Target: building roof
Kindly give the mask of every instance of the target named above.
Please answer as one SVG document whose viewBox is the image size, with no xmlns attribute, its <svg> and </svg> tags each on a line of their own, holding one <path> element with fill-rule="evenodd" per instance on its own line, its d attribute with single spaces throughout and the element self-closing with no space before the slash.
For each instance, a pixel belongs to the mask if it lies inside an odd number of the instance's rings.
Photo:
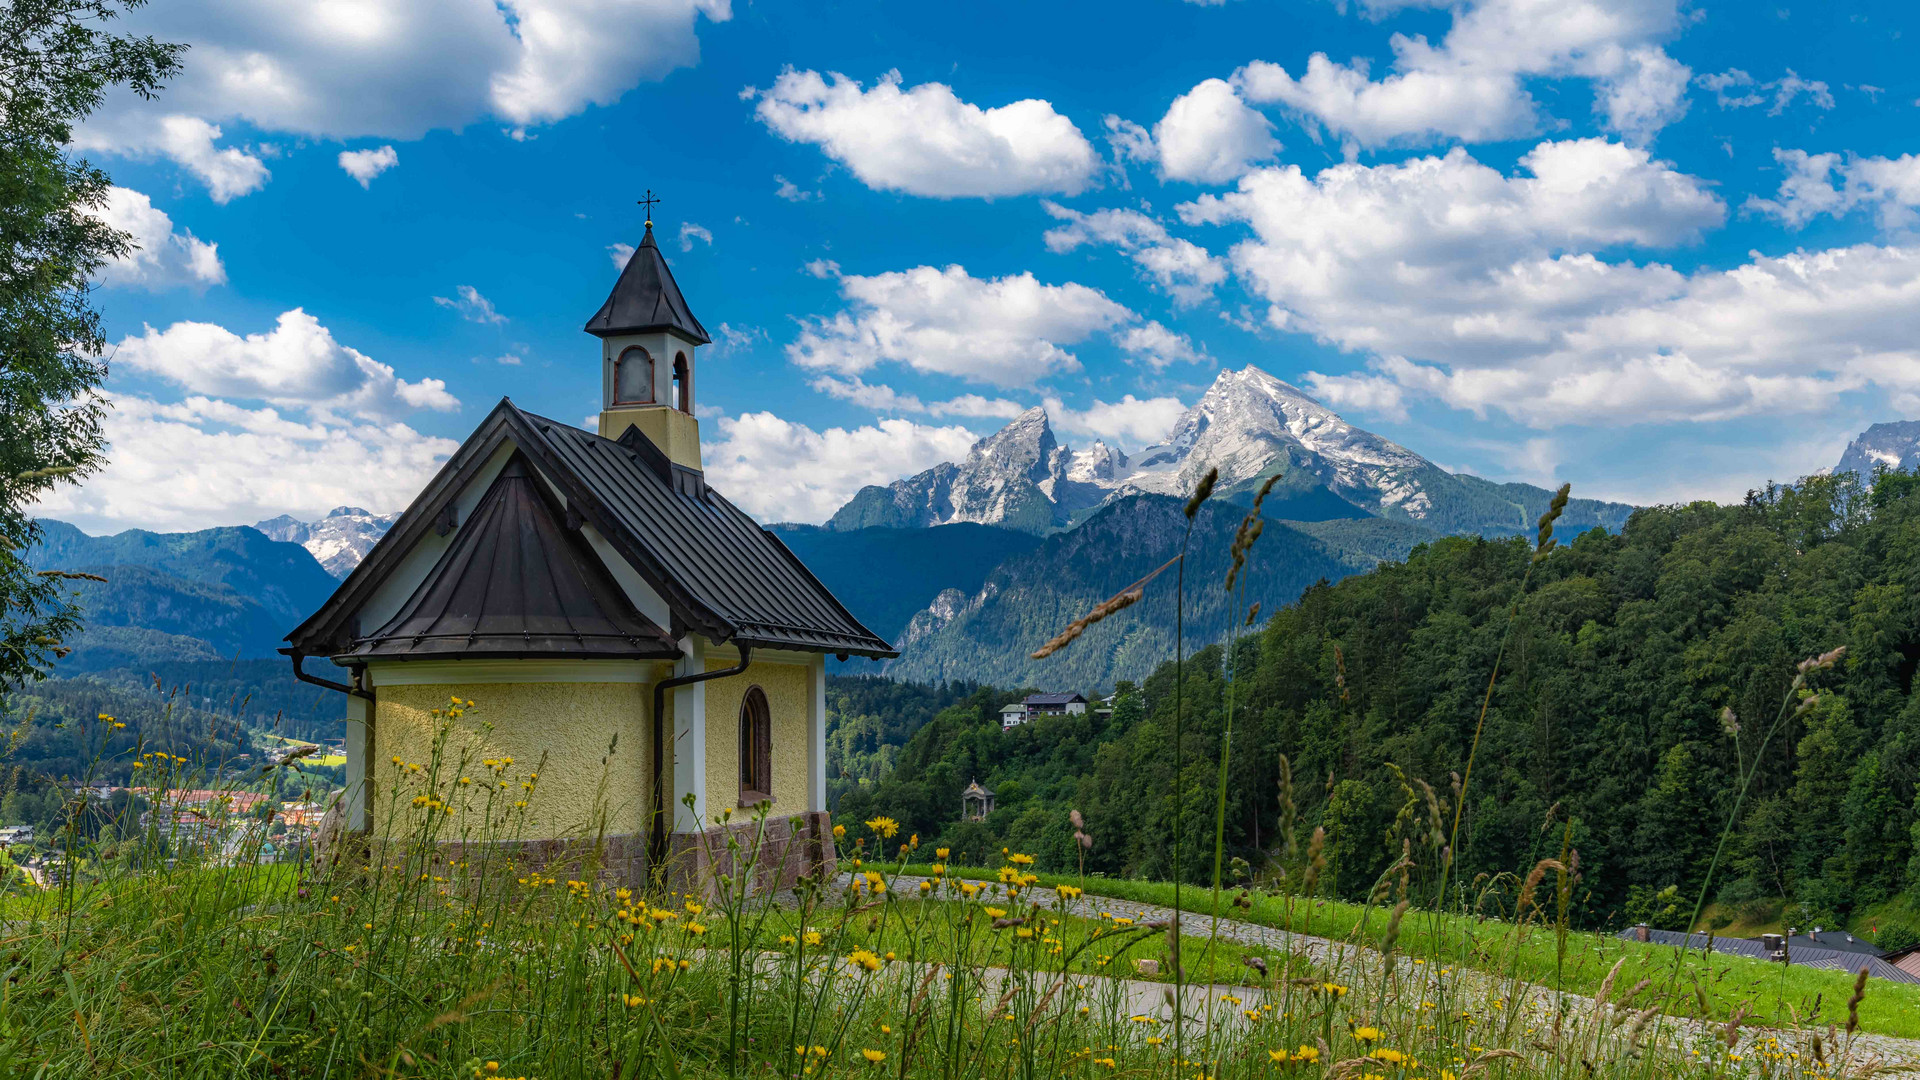
<svg viewBox="0 0 1920 1080">
<path fill-rule="evenodd" d="M 990 797 L 994 794 L 992 790 L 984 787 L 978 783 L 977 779 L 972 779 L 966 789 L 962 791 L 963 798 L 971 796 Z"/>
<path fill-rule="evenodd" d="M 567 518 L 592 525 L 613 549 L 671 608 L 673 638 L 692 630 L 715 642 L 730 642 L 764 648 L 883 657 L 898 655 L 891 645 L 863 626 L 779 540 L 707 485 L 701 472 L 673 464 L 634 427 L 616 441 L 522 410 L 504 398 L 319 610 L 288 635 L 291 653 L 349 659 L 357 634 L 352 625 L 357 614 L 503 444 L 512 443 L 565 501 Z"/>
<path fill-rule="evenodd" d="M 1027 696 L 1024 700 L 1025 705 L 1063 705 L 1073 703 L 1086 703 L 1084 696 L 1076 693 L 1035 693 Z"/>
<path fill-rule="evenodd" d="M 673 659 L 681 655 L 676 641 L 636 610 L 577 531 L 566 530 L 550 494 L 539 484 L 524 456 L 517 453 L 500 472 L 438 563 L 391 620 L 354 642 L 347 655 L 356 659 L 399 656 L 463 655 L 521 659 L 553 658 Z"/>
<path fill-rule="evenodd" d="M 1909 984 L 1920 984 L 1920 976 L 1905 971 L 1882 959 L 1870 944 L 1850 939 L 1867 950 L 1835 948 L 1825 941 L 1829 938 L 1847 939 L 1851 936 L 1838 932 L 1824 932 L 1820 935 L 1823 945 L 1812 944 L 1806 935 L 1794 935 L 1788 942 L 1788 953 L 1791 964 L 1811 968 L 1855 972 L 1865 965 L 1873 977 Z M 1764 960 L 1770 958 L 1770 952 L 1759 939 L 1734 937 L 1712 937 L 1701 933 L 1685 934 L 1675 931 L 1649 930 L 1649 938 L 1652 943 L 1693 948 L 1711 947 L 1713 951 Z M 1637 940 L 1637 930 L 1631 927 L 1616 935 L 1625 940 Z"/>
<path fill-rule="evenodd" d="M 655 241 L 649 220 L 641 244 L 635 249 L 605 302 L 584 327 L 587 332 L 602 337 L 618 334 L 672 331 L 698 344 L 707 344 L 711 340 L 699 321 L 692 313 Z"/>
<path fill-rule="evenodd" d="M 1884 951 L 1872 943 L 1856 937 L 1844 931 L 1834 930 L 1818 930 L 1792 935 L 1788 940 L 1788 949 L 1816 948 L 1844 952 L 1861 953 L 1877 957 L 1884 956 Z"/>
</svg>

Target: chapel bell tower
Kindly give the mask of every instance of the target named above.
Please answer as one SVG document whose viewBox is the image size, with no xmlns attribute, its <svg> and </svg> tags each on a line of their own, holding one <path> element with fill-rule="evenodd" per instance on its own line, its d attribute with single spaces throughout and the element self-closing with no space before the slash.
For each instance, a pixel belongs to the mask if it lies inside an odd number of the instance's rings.
<svg viewBox="0 0 1920 1080">
<path fill-rule="evenodd" d="M 609 296 L 583 329 L 601 340 L 603 395 L 598 434 L 616 440 L 631 426 L 636 427 L 674 463 L 696 470 L 702 469 L 698 425 L 694 413 L 694 377 L 697 348 L 710 343 L 710 337 L 688 307 L 655 240 L 649 213 L 644 238 L 629 260 Z"/>
</svg>

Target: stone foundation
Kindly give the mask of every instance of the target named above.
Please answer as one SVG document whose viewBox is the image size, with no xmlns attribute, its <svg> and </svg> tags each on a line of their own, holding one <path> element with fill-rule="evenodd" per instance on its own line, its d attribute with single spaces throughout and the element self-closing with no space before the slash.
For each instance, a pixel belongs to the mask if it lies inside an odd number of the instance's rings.
<svg viewBox="0 0 1920 1080">
<path fill-rule="evenodd" d="M 813 812 L 791 817 L 769 817 L 762 826 L 752 821 L 730 823 L 695 833 L 675 833 L 670 836 L 665 870 L 668 887 L 682 892 L 711 893 L 715 876 L 734 874 L 744 860 L 753 859 L 747 887 L 753 892 L 774 891 L 791 887 L 803 877 L 817 874 L 830 878 L 838 869 L 829 813 Z"/>
<path fill-rule="evenodd" d="M 666 861 L 659 873 L 659 882 L 674 893 L 711 895 L 716 874 L 733 874 L 740 863 L 752 857 L 754 863 L 747 887 L 751 893 L 789 888 L 808 875 L 832 876 L 838 869 L 829 813 L 813 812 L 791 817 L 768 817 L 763 827 L 752 821 L 731 823 L 696 833 L 670 834 Z M 535 871 L 563 880 L 594 879 L 601 887 L 627 886 L 643 892 L 653 884 L 646 834 L 635 833 L 588 839 L 559 839 L 437 844 L 435 865 L 451 868 L 464 863 L 468 873 L 489 866 L 492 871 L 520 875 Z M 337 837 L 316 861 L 360 863 L 382 845 L 363 834 Z"/>
</svg>

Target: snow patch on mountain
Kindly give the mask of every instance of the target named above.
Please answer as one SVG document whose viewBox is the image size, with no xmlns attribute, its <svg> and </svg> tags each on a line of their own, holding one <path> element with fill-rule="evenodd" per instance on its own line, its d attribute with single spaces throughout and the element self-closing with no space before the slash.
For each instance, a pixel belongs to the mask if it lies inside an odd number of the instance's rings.
<svg viewBox="0 0 1920 1080">
<path fill-rule="evenodd" d="M 286 515 L 259 522 L 253 527 L 275 540 L 299 543 L 335 578 L 345 579 L 398 518 L 398 513 L 379 515 L 358 507 L 341 506 L 334 509 L 317 521 L 308 522 Z"/>
<path fill-rule="evenodd" d="M 1908 470 L 1920 465 L 1920 421 L 1898 421 L 1873 424 L 1852 441 L 1842 455 L 1834 472 L 1854 471 L 1869 479 L 1877 465 L 1894 470 Z"/>
<path fill-rule="evenodd" d="M 1351 424 L 1300 389 L 1252 366 L 1221 372 L 1199 401 L 1180 416 L 1162 441 L 1131 456 L 1100 441 L 1080 451 L 1058 443 L 1044 409 L 1032 408 L 974 446 L 964 462 L 945 463 L 887 486 L 864 488 L 828 522 L 831 528 L 924 527 L 962 521 L 990 524 L 1043 533 L 1070 526 L 1113 499 L 1144 493 L 1185 497 L 1209 468 L 1220 469 L 1219 491 L 1231 497 L 1278 473 L 1284 476 L 1279 498 L 1332 496 L 1363 513 L 1410 521 L 1444 532 L 1517 533 L 1528 529 L 1551 495 L 1542 489 L 1452 474 L 1407 448 Z M 1619 527 L 1631 507 L 1575 499 L 1568 522 Z"/>
</svg>

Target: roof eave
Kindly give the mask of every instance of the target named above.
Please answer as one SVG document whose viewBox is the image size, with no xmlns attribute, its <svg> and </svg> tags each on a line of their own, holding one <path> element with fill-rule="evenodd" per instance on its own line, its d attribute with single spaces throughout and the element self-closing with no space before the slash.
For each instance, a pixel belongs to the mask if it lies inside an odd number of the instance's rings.
<svg viewBox="0 0 1920 1080">
<path fill-rule="evenodd" d="M 657 323 L 631 327 L 595 326 L 601 320 L 597 316 L 584 327 L 586 333 L 602 338 L 653 333 L 666 333 L 674 335 L 695 346 L 711 344 L 711 340 L 702 327 L 686 328 L 674 323 Z"/>
</svg>

